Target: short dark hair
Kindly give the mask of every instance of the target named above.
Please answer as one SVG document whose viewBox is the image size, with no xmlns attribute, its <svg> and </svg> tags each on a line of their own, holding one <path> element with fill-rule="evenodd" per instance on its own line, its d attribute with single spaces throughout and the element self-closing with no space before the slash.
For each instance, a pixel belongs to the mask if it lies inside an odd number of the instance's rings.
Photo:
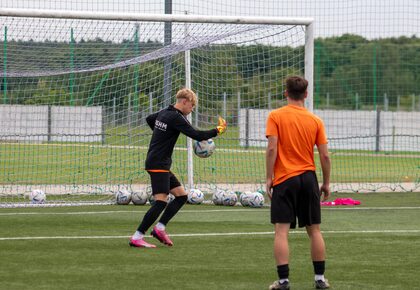
<svg viewBox="0 0 420 290">
<path fill-rule="evenodd" d="M 308 85 L 308 81 L 302 77 L 298 76 L 291 76 L 286 79 L 286 88 L 289 97 L 295 100 L 303 100 L 305 97 L 305 93 L 307 89 Z"/>
</svg>

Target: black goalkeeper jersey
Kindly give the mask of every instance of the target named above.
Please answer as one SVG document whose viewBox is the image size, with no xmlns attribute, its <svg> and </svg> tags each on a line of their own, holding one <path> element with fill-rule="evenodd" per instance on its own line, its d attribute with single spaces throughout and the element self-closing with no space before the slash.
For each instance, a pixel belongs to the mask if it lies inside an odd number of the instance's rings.
<svg viewBox="0 0 420 290">
<path fill-rule="evenodd" d="M 147 123 L 153 131 L 145 164 L 145 170 L 170 170 L 172 159 L 171 157 L 180 132 L 195 140 L 202 141 L 217 136 L 217 129 L 202 131 L 194 129 L 190 123 L 184 115 L 172 105 L 165 109 L 150 115 L 146 119 Z"/>
</svg>

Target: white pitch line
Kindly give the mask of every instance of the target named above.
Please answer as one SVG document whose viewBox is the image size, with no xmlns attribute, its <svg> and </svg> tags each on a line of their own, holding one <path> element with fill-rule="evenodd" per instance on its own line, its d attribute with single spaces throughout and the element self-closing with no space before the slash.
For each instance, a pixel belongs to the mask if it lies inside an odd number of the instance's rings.
<svg viewBox="0 0 420 290">
<path fill-rule="evenodd" d="M 103 214 L 126 213 L 145 213 L 145 210 L 134 210 L 130 211 L 124 210 L 125 211 L 119 210 L 121 211 L 106 211 L 70 212 L 15 212 L 1 213 L 0 211 L 0 216 L 37 215 L 88 215 Z M 420 207 L 322 207 L 323 210 L 379 210 L 419 210 Z M 266 207 L 258 209 L 237 209 L 203 210 L 181 210 L 180 213 L 209 213 L 216 212 L 214 213 L 225 212 L 255 212 L 268 211 L 270 207 Z"/>
<path fill-rule="evenodd" d="M 49 237 L 45 236 L 35 237 L 0 237 L 0 241 L 17 240 L 41 240 L 64 239 L 116 239 L 129 238 L 129 236 L 122 235 L 124 236 L 53 236 Z M 338 231 L 330 230 L 332 231 L 322 231 L 322 233 L 327 234 L 369 234 L 373 233 L 384 234 L 405 234 L 420 233 L 420 230 L 352 230 L 346 231 L 342 230 Z M 233 236 L 242 236 L 265 235 L 274 235 L 274 232 L 238 232 L 234 233 L 232 232 L 230 233 L 202 233 L 180 234 L 172 234 L 171 237 L 192 237 Z M 306 234 L 306 231 L 291 231 L 290 234 Z"/>
<path fill-rule="evenodd" d="M 18 212 L 0 213 L 0 216 L 27 215 L 87 215 L 102 214 L 125 213 L 145 213 L 145 210 L 133 210 L 131 211 L 100 211 L 78 212 L 49 212 Z M 209 210 L 181 210 L 178 214 L 187 213 L 207 213 L 218 212 L 216 213 L 223 212 L 255 212 L 268 211 L 268 206 L 267 208 L 253 209 L 231 209 Z"/>
<path fill-rule="evenodd" d="M 0 237 L 0 241 L 3 240 L 29 240 L 34 239 L 38 240 L 49 239 L 113 239 L 128 238 L 131 236 L 53 236 L 51 237 Z M 275 232 L 248 232 L 246 233 L 203 233 L 181 234 L 171 234 L 171 237 L 196 237 L 217 236 L 233 236 L 256 235 L 271 235 Z"/>
<path fill-rule="evenodd" d="M 147 211 L 99 211 L 93 212 L 49 212 L 51 213 L 45 212 L 26 212 L 4 213 L 0 213 L 0 216 L 4 216 L 25 215 L 89 215 L 102 214 L 123 213 L 144 213 Z"/>
</svg>

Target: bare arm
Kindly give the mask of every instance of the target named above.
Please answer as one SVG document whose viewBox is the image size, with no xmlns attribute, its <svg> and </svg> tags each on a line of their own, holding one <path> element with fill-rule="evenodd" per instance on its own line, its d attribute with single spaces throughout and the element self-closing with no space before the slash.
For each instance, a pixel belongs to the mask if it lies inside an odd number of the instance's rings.
<svg viewBox="0 0 420 290">
<path fill-rule="evenodd" d="M 277 147 L 278 137 L 276 136 L 268 136 L 268 142 L 266 152 L 266 190 L 267 194 L 271 200 L 272 194 L 272 186 L 273 180 L 272 180 L 274 173 L 274 167 L 277 156 Z"/>
<path fill-rule="evenodd" d="M 323 179 L 323 182 L 320 189 L 322 195 L 323 194 L 324 195 L 323 200 L 324 201 L 328 199 L 330 195 L 330 178 L 331 166 L 331 162 L 328 151 L 328 147 L 326 143 L 321 145 L 317 146 L 318 149 L 321 166 Z"/>
</svg>

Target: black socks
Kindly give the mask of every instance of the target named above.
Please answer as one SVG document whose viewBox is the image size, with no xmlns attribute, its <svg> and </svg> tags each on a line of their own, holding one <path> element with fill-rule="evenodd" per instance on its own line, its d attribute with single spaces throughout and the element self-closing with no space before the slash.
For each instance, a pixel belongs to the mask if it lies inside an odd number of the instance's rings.
<svg viewBox="0 0 420 290">
<path fill-rule="evenodd" d="M 325 261 L 313 261 L 313 263 L 314 271 L 315 275 L 324 275 L 325 269 Z"/>
<path fill-rule="evenodd" d="M 169 203 L 160 220 L 158 221 L 161 223 L 165 225 L 169 222 L 187 201 L 187 195 L 183 196 L 176 197 L 172 202 Z"/>
<path fill-rule="evenodd" d="M 151 226 L 157 219 L 165 208 L 167 204 L 167 202 L 157 200 L 147 212 L 143 218 L 143 219 L 139 227 L 138 226 L 138 231 L 144 234 Z"/>
<path fill-rule="evenodd" d="M 289 265 L 287 264 L 283 264 L 285 265 L 277 265 L 277 271 L 279 279 L 279 280 L 284 279 L 288 279 L 289 275 Z"/>
</svg>

